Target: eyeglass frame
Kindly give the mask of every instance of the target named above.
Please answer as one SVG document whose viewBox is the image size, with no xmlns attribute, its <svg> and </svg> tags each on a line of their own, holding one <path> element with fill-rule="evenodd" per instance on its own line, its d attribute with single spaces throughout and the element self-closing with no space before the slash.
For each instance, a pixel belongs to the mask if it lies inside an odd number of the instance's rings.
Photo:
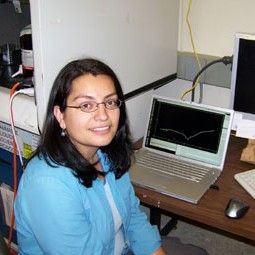
<svg viewBox="0 0 255 255">
<path fill-rule="evenodd" d="M 121 107 L 123 102 L 124 102 L 124 100 L 116 99 L 108 99 L 108 100 L 98 103 L 94 101 L 89 101 L 82 104 L 78 106 L 66 105 L 65 108 L 70 108 L 79 109 L 83 112 L 88 113 L 95 112 L 98 108 L 100 104 L 103 104 L 105 108 L 106 109 L 110 110 L 114 110 L 119 108 Z M 82 106 L 87 103 L 93 103 L 95 105 L 95 109 L 89 111 L 85 111 L 82 107 Z M 113 101 L 118 102 L 118 105 L 114 105 L 116 106 L 113 108 L 109 108 L 106 106 L 107 102 L 110 102 L 108 101 Z"/>
</svg>

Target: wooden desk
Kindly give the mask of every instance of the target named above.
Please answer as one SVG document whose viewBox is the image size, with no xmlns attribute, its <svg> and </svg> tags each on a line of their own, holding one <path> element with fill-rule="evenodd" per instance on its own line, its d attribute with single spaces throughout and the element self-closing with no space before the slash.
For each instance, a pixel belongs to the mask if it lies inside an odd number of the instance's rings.
<svg viewBox="0 0 255 255">
<path fill-rule="evenodd" d="M 243 171 L 255 168 L 254 165 L 240 161 L 241 150 L 246 146 L 247 140 L 231 136 L 224 168 L 222 173 L 215 184 L 218 185 L 219 189 L 209 189 L 196 205 L 171 197 L 143 187 L 135 186 L 135 191 L 142 203 L 150 207 L 160 208 L 168 212 L 174 216 L 179 217 L 183 220 L 187 220 L 200 225 L 204 225 L 205 227 L 209 227 L 209 229 L 220 230 L 226 233 L 230 233 L 232 237 L 243 238 L 248 240 L 255 244 L 255 201 L 234 179 L 234 174 Z M 230 198 L 234 197 L 237 197 L 247 202 L 250 208 L 246 215 L 240 219 L 229 219 L 224 214 L 224 210 Z"/>
</svg>

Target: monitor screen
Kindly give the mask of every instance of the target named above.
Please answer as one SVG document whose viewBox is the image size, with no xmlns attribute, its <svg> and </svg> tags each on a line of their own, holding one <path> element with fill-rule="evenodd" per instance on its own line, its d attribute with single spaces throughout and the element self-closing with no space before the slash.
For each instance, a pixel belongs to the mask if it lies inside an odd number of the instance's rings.
<svg viewBox="0 0 255 255">
<path fill-rule="evenodd" d="M 154 97 L 152 103 L 149 119 L 148 118 L 147 130 L 144 142 L 146 148 L 172 154 L 199 162 L 203 162 L 212 166 L 223 167 L 224 157 L 226 151 L 229 134 L 232 121 L 232 111 L 224 109 L 216 108 L 194 103 L 189 103 L 166 98 Z"/>
<path fill-rule="evenodd" d="M 152 138 L 162 140 L 166 142 L 177 144 L 188 147 L 210 152 L 217 154 L 225 115 L 214 112 L 205 111 L 203 110 L 176 104 L 172 104 L 158 101 L 154 101 L 154 106 L 153 113 L 151 117 L 150 130 L 148 135 Z"/>
<path fill-rule="evenodd" d="M 244 119 L 248 119 L 255 120 L 255 103 L 254 99 L 255 91 L 255 35 L 245 34 L 237 34 L 235 40 L 235 46 L 234 51 L 232 72 L 231 85 L 231 91 L 230 108 L 237 112 L 242 113 Z"/>
</svg>

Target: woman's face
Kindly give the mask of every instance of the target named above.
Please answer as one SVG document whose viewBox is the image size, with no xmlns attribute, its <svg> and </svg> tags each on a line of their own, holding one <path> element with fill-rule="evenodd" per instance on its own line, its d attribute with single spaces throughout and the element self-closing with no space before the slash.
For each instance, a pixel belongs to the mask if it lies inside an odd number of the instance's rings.
<svg viewBox="0 0 255 255">
<path fill-rule="evenodd" d="M 80 108 L 71 108 L 67 107 L 64 112 L 60 111 L 59 106 L 54 106 L 54 114 L 58 121 L 61 128 L 66 130 L 67 135 L 82 155 L 88 159 L 93 156 L 96 151 L 99 147 L 108 145 L 114 137 L 117 131 L 120 113 L 120 109 L 118 108 L 112 110 L 105 108 L 104 104 L 99 104 L 97 110 L 93 112 L 82 112 Z M 75 79 L 72 83 L 72 88 L 70 94 L 67 99 L 67 106 L 79 106 L 85 103 L 90 102 L 102 103 L 110 99 L 118 99 L 113 81 L 108 75 L 100 75 L 94 76 L 90 74 L 86 74 Z"/>
</svg>

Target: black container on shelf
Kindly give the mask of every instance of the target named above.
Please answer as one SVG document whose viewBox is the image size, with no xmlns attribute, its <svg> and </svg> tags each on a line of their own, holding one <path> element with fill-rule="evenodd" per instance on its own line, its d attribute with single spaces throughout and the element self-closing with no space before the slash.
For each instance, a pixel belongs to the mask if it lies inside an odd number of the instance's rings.
<svg viewBox="0 0 255 255">
<path fill-rule="evenodd" d="M 23 72 L 23 76 L 26 77 L 31 77 L 33 76 L 34 66 L 33 55 L 32 38 L 32 34 L 31 25 L 28 25 L 21 30 L 20 35 L 20 39 L 21 55 Z"/>
</svg>

